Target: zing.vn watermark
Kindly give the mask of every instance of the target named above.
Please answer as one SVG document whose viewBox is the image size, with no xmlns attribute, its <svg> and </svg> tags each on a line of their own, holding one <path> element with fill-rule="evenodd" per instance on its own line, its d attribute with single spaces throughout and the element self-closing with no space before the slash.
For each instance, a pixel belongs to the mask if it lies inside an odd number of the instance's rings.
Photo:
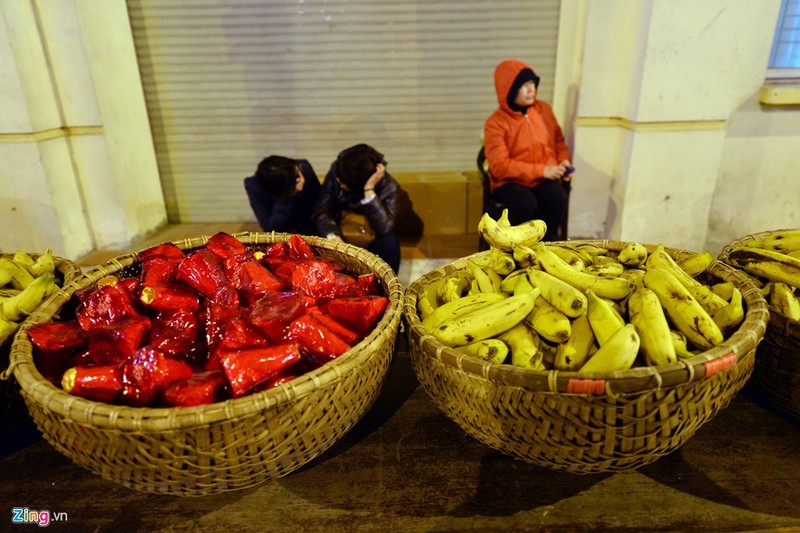
<svg viewBox="0 0 800 533">
<path fill-rule="evenodd" d="M 15 507 L 11 509 L 11 524 L 35 524 L 41 527 L 49 526 L 51 522 L 58 522 L 67 521 L 68 517 L 66 512 L 52 512 L 48 510 L 37 510 L 26 507 Z"/>
</svg>

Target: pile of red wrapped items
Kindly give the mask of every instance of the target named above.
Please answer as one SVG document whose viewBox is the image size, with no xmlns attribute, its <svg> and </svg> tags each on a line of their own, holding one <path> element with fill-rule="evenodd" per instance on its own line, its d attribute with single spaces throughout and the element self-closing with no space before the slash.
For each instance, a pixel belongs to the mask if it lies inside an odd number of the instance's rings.
<svg viewBox="0 0 800 533">
<path fill-rule="evenodd" d="M 133 406 L 184 406 L 201 405 L 238 397 L 279 385 L 338 357 L 369 334 L 381 318 L 389 302 L 375 274 L 352 274 L 336 261 L 319 256 L 304 238 L 294 234 L 284 242 L 269 244 L 263 250 L 252 251 L 230 234 L 217 233 L 201 248 L 185 251 L 170 242 L 139 252 L 139 272 L 127 277 L 109 276 L 75 293 L 75 318 L 32 326 L 29 331 L 36 366 L 45 378 L 61 385 L 65 391 L 91 400 Z"/>
</svg>

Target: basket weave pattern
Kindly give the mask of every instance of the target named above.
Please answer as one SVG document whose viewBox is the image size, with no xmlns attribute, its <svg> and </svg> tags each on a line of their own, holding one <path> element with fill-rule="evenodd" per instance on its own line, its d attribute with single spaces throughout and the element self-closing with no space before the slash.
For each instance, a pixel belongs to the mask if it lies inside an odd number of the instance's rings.
<svg viewBox="0 0 800 533">
<path fill-rule="evenodd" d="M 575 372 L 537 371 L 487 363 L 447 347 L 439 342 L 421 326 L 417 311 L 417 300 L 423 285 L 455 270 L 467 268 L 467 258 L 462 258 L 427 274 L 410 285 L 406 292 L 404 310 L 413 365 L 422 385 L 439 408 L 473 437 L 497 450 L 530 463 L 580 474 L 630 469 L 645 465 L 678 448 L 737 394 L 751 374 L 756 346 L 763 337 L 768 315 L 766 303 L 757 287 L 741 273 L 717 261 L 708 269 L 711 275 L 724 281 L 731 281 L 742 291 L 747 307 L 745 319 L 737 331 L 722 344 L 694 357 L 659 367 L 639 367 L 594 379 Z M 570 241 L 573 245 L 585 242 L 619 251 L 626 243 L 618 241 Z M 687 257 L 691 252 L 666 248 L 675 259 Z"/>
<path fill-rule="evenodd" d="M 771 310 L 767 329 L 763 341 L 758 348 L 751 384 L 755 386 L 773 406 L 800 421 L 800 323 L 791 320 Z M 749 235 L 733 241 L 724 247 L 717 259 L 727 263 L 728 254 L 735 248 L 770 235 L 775 231 L 767 231 Z"/>
<path fill-rule="evenodd" d="M 374 272 L 380 279 L 390 300 L 382 320 L 364 340 L 330 363 L 275 388 L 237 399 L 196 407 L 160 408 L 139 408 L 98 403 L 68 394 L 45 380 L 36 369 L 26 331 L 31 325 L 52 320 L 76 290 L 91 285 L 104 276 L 137 267 L 138 259 L 136 253 L 120 256 L 91 270 L 51 297 L 23 326 L 12 347 L 11 364 L 29 411 L 48 442 L 75 462 L 107 479 L 141 491 L 186 496 L 197 496 L 245 488 L 291 473 L 329 448 L 363 416 L 376 399 L 388 373 L 401 320 L 403 286 L 389 266 L 378 257 L 354 246 L 313 237 L 304 237 L 321 256 L 333 258 L 354 273 Z M 286 241 L 288 233 L 242 233 L 234 236 L 251 247 Z M 189 250 L 205 245 L 208 236 L 174 242 L 182 249 Z"/>
</svg>

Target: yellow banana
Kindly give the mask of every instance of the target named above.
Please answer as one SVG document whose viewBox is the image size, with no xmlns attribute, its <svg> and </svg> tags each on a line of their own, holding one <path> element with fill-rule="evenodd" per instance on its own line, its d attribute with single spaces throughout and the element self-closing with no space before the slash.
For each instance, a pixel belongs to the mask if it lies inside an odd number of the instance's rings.
<svg viewBox="0 0 800 533">
<path fill-rule="evenodd" d="M 645 269 L 648 270 L 655 268 L 661 268 L 670 272 L 684 287 L 688 287 L 701 284 L 695 279 L 682 269 L 671 255 L 667 252 L 662 244 L 658 244 L 655 250 L 650 254 L 645 262 Z"/>
<path fill-rule="evenodd" d="M 580 260 L 582 265 L 579 269 L 576 265 L 576 267 L 580 270 L 594 263 L 593 256 L 589 254 L 586 250 L 581 249 L 578 245 L 572 245 L 568 242 L 564 242 L 560 243 L 556 246 L 551 245 L 553 248 L 557 247 L 566 249 L 572 252 L 577 255 Z M 569 260 L 565 262 L 570 263 Z"/>
<path fill-rule="evenodd" d="M 604 277 L 621 277 L 621 276 L 625 270 L 625 266 L 621 263 L 616 261 L 606 261 L 599 264 L 595 263 L 595 264 L 588 266 L 583 269 L 583 272 L 597 276 Z"/>
<path fill-rule="evenodd" d="M 800 250 L 800 229 L 785 229 L 774 231 L 769 235 L 747 242 L 747 245 L 752 247 L 775 251 L 787 254 Z"/>
<path fill-rule="evenodd" d="M 569 371 L 576 371 L 580 369 L 588 359 L 591 354 L 595 339 L 587 315 L 585 314 L 573 319 L 571 326 L 571 333 L 567 341 L 558 344 L 556 348 L 555 357 L 553 365 L 556 370 Z"/>
<path fill-rule="evenodd" d="M 474 281 L 477 285 L 478 291 L 483 292 L 498 292 L 487 272 L 471 260 L 467 260 L 467 266 L 474 279 Z"/>
<path fill-rule="evenodd" d="M 422 287 L 418 295 L 418 309 L 420 314 L 420 318 L 423 319 L 430 315 L 439 305 L 438 295 L 438 291 L 445 278 L 444 277 L 440 277 L 433 280 Z"/>
<path fill-rule="evenodd" d="M 596 352 L 590 356 L 586 363 L 580 369 L 580 373 L 603 373 L 627 370 L 631 368 L 637 356 L 640 345 L 640 339 L 633 324 L 629 323 L 618 329 L 606 344 L 600 346 Z"/>
<path fill-rule="evenodd" d="M 665 365 L 676 361 L 677 357 L 668 321 L 658 298 L 653 291 L 645 287 L 636 290 L 632 293 L 627 302 L 630 321 L 634 326 L 640 338 L 640 348 L 647 363 L 652 366 Z"/>
<path fill-rule="evenodd" d="M 470 355 L 478 358 L 484 361 L 497 364 L 502 364 L 507 359 L 509 352 L 509 347 L 501 340 L 492 338 L 480 340 L 463 346 L 456 347 L 457 350 L 461 350 Z"/>
<path fill-rule="evenodd" d="M 45 273 L 55 273 L 55 259 L 53 255 L 52 250 L 48 248 L 45 253 L 38 256 L 29 268 L 29 270 L 34 277 L 39 276 Z"/>
<path fill-rule="evenodd" d="M 713 313 L 712 317 L 714 321 L 723 333 L 730 331 L 741 323 L 744 318 L 745 313 L 743 305 L 743 298 L 741 293 L 738 288 L 734 287 L 732 291 L 730 302 Z"/>
<path fill-rule="evenodd" d="M 530 246 L 540 241 L 546 232 L 546 224 L 543 220 L 535 219 L 516 225 L 508 226 L 504 226 L 500 224 L 487 213 L 484 213 L 479 222 L 478 229 L 480 234 L 488 244 L 507 252 L 511 252 L 515 246 L 523 245 Z"/>
<path fill-rule="evenodd" d="M 8 283 L 13 287 L 22 290 L 32 283 L 34 279 L 33 275 L 24 267 L 5 257 L 0 257 L 0 270 L 8 272 L 1 277 L 9 276 Z"/>
<path fill-rule="evenodd" d="M 735 287 L 734 283 L 729 281 L 724 282 L 718 282 L 711 286 L 712 292 L 723 299 L 729 302 L 733 294 L 733 290 Z"/>
<path fill-rule="evenodd" d="M 517 266 L 511 254 L 495 247 L 490 247 L 489 256 L 489 267 L 502 276 L 508 275 L 515 270 Z"/>
<path fill-rule="evenodd" d="M 506 227 L 510 227 L 511 225 L 509 218 L 509 212 L 507 208 L 504 208 L 501 213 L 501 215 L 497 220 L 498 224 L 501 226 Z"/>
<path fill-rule="evenodd" d="M 651 268 L 646 273 L 644 277 L 645 286 L 654 291 L 671 322 L 679 331 L 685 335 L 689 342 L 700 349 L 707 350 L 723 342 L 723 336 L 721 331 L 707 311 L 697 302 L 685 286 L 673 275 L 671 271 L 660 268 Z"/>
<path fill-rule="evenodd" d="M 800 249 L 798 249 L 787 253 L 788 256 L 791 257 L 800 259 Z"/>
<path fill-rule="evenodd" d="M 592 290 L 588 290 L 586 294 L 588 303 L 587 315 L 591 327 L 598 345 L 602 347 L 613 335 L 619 329 L 625 325 L 625 321 L 619 313 L 614 308 L 611 303 L 595 294 Z"/>
<path fill-rule="evenodd" d="M 582 244 L 578 244 L 577 247 L 578 249 L 583 251 L 590 256 L 595 257 L 600 256 L 604 256 L 608 255 L 609 251 L 607 248 L 599 246 L 594 244 L 588 243 L 584 243 Z"/>
<path fill-rule="evenodd" d="M 556 343 L 565 342 L 569 337 L 571 333 L 571 322 L 569 317 L 549 303 L 542 295 L 535 302 L 532 310 L 524 320 L 538 335 L 547 340 Z"/>
<path fill-rule="evenodd" d="M 545 246 L 540 244 L 534 247 L 537 255 L 537 260 L 545 271 L 562 280 L 583 292 L 590 289 L 602 297 L 617 300 L 621 300 L 628 296 L 634 287 L 633 283 L 621 277 L 606 278 L 585 273 L 572 267 L 552 252 Z"/>
<path fill-rule="evenodd" d="M 760 276 L 773 281 L 783 282 L 793 287 L 800 287 L 800 259 L 772 250 L 744 246 L 732 250 L 728 256 L 728 262 L 734 266 L 738 267 L 756 276 Z"/>
<path fill-rule="evenodd" d="M 691 357 L 695 355 L 688 349 L 686 337 L 678 331 L 671 329 L 670 331 L 672 338 L 674 347 L 678 358 L 683 359 Z"/>
<path fill-rule="evenodd" d="M 488 276 L 494 292 L 502 292 L 501 285 L 504 278 L 497 272 L 493 268 L 489 268 L 485 270 L 487 276 Z"/>
<path fill-rule="evenodd" d="M 582 292 L 570 284 L 547 272 L 528 267 L 527 272 L 528 279 L 534 287 L 538 287 L 541 291 L 541 296 L 554 307 L 567 316 L 573 318 L 585 313 L 587 309 L 587 298 Z"/>
<path fill-rule="evenodd" d="M 769 304 L 772 309 L 789 320 L 800 321 L 800 301 L 795 294 L 793 287 L 781 282 L 773 282 L 773 286 L 769 298 Z"/>
<path fill-rule="evenodd" d="M 709 286 L 703 284 L 699 284 L 686 288 L 698 302 L 710 314 L 726 306 L 728 302 L 713 292 Z"/>
<path fill-rule="evenodd" d="M 449 320 L 451 321 L 470 312 L 480 309 L 492 303 L 502 301 L 507 296 L 497 293 L 476 293 L 478 294 L 464 296 L 460 298 L 443 304 L 438 307 L 421 321 L 422 326 L 431 331 L 436 327 Z"/>
<path fill-rule="evenodd" d="M 523 275 L 515 276 L 516 282 L 512 293 L 516 294 L 524 292 L 529 292 L 535 290 L 535 288 L 530 282 L 527 276 L 527 274 L 524 270 L 522 271 Z"/>
<path fill-rule="evenodd" d="M 714 256 L 709 251 L 703 251 L 705 252 L 696 253 L 680 260 L 676 263 L 690 276 L 695 278 L 706 271 L 714 260 Z"/>
<path fill-rule="evenodd" d="M 636 288 L 643 287 L 643 278 L 645 270 L 638 268 L 628 268 L 621 272 L 623 273 L 619 276 L 632 282 Z"/>
<path fill-rule="evenodd" d="M 3 299 L 1 303 L 3 316 L 8 320 L 13 321 L 18 321 L 26 317 L 36 309 L 47 297 L 55 292 L 58 288 L 53 274 L 47 273 L 38 277 L 24 289 L 14 296 Z"/>
<path fill-rule="evenodd" d="M 19 266 L 29 271 L 30 271 L 30 268 L 35 262 L 32 256 L 28 253 L 22 250 L 18 250 L 12 255 L 11 260 Z"/>
<path fill-rule="evenodd" d="M 505 297 L 499 302 L 491 303 L 452 320 L 447 320 L 433 329 L 434 336 L 442 343 L 449 346 L 459 346 L 472 343 L 476 341 L 495 337 L 517 325 L 530 313 L 539 294 L 538 289 L 530 292 Z"/>
<path fill-rule="evenodd" d="M 588 266 L 584 261 L 581 254 L 572 249 L 563 246 L 555 245 L 549 245 L 548 248 L 568 264 L 578 270 L 583 270 Z"/>
<path fill-rule="evenodd" d="M 617 257 L 620 263 L 629 267 L 637 267 L 643 265 L 647 257 L 648 253 L 647 249 L 643 244 L 636 242 L 629 242 L 621 249 Z"/>
<path fill-rule="evenodd" d="M 512 252 L 512 256 L 518 268 L 526 268 L 536 265 L 536 256 L 534 250 L 528 246 L 522 245 L 514 248 Z"/>
<path fill-rule="evenodd" d="M 440 303 L 445 303 L 456 300 L 462 297 L 469 289 L 472 279 L 468 270 L 456 270 L 446 275 L 444 280 L 438 289 L 438 299 Z"/>
<path fill-rule="evenodd" d="M 501 334 L 498 338 L 508 346 L 511 356 L 511 365 L 534 370 L 545 370 L 542 360 L 542 354 L 539 349 L 541 342 L 537 334 L 523 322 L 521 322 L 509 330 Z"/>
<path fill-rule="evenodd" d="M 527 281 L 527 271 L 523 269 L 521 270 L 516 270 L 503 278 L 500 285 L 500 291 L 509 294 L 514 293 L 517 289 L 518 280 L 524 279 L 529 287 L 531 285 Z"/>
<path fill-rule="evenodd" d="M 2 345 L 7 338 L 11 337 L 15 333 L 18 328 L 19 324 L 16 322 L 5 319 L 4 317 L 0 315 L 0 345 Z"/>
</svg>

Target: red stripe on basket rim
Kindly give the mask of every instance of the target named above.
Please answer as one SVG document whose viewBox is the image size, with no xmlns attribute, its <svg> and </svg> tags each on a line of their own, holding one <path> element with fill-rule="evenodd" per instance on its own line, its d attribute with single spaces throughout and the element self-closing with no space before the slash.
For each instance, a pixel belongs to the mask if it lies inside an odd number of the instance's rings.
<svg viewBox="0 0 800 533">
<path fill-rule="evenodd" d="M 704 364 L 705 370 L 704 378 L 707 378 L 716 373 L 726 369 L 736 364 L 737 360 L 735 353 L 729 352 L 728 354 L 713 360 L 709 361 Z"/>
<path fill-rule="evenodd" d="M 600 395 L 605 393 L 605 385 L 606 381 L 601 379 L 583 379 L 573 378 L 568 380 L 566 393 L 586 393 Z"/>
</svg>

